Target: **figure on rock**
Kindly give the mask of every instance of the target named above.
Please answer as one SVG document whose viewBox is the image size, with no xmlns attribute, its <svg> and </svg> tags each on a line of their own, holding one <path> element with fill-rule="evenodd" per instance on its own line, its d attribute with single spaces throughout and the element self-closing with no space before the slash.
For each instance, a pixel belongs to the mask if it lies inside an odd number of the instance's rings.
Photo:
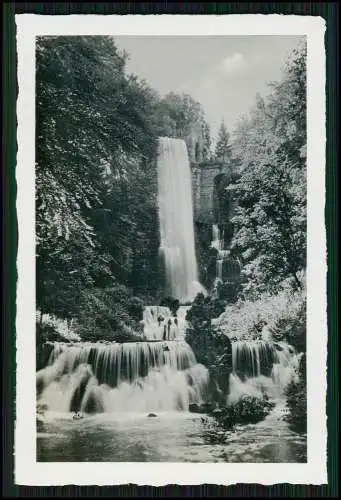
<svg viewBox="0 0 341 500">
<path fill-rule="evenodd" d="M 172 323 L 171 319 L 169 319 L 168 322 L 168 340 L 170 340 L 170 330 Z"/>
</svg>

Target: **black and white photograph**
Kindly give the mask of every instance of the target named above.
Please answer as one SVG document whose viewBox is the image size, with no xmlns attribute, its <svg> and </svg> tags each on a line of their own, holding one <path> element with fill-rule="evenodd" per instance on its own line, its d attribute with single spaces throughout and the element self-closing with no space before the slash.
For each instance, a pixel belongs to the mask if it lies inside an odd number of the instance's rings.
<svg viewBox="0 0 341 500">
<path fill-rule="evenodd" d="M 19 399 L 31 397 L 29 407 L 34 413 L 34 443 L 36 464 L 148 463 L 207 464 L 224 464 L 226 477 L 232 464 L 277 464 L 308 465 L 309 432 L 315 433 L 315 444 L 324 443 L 324 398 L 324 324 L 325 302 L 307 301 L 314 288 L 312 273 L 319 265 L 309 260 L 309 243 L 316 249 L 317 260 L 321 254 L 312 237 L 323 243 L 323 205 L 317 201 L 324 186 L 317 186 L 313 200 L 309 197 L 308 176 L 318 174 L 324 183 L 324 164 L 309 152 L 310 140 L 320 146 L 319 136 L 308 135 L 308 88 L 309 34 L 283 32 L 206 34 L 105 33 L 56 31 L 34 34 L 34 60 L 29 74 L 34 76 L 34 93 L 25 109 L 35 115 L 35 128 L 26 139 L 34 149 L 31 181 L 25 186 L 32 186 L 34 264 L 29 289 L 35 293 L 27 307 L 35 306 L 27 325 L 33 326 L 30 367 L 34 367 L 34 386 Z M 313 411 L 314 384 L 320 413 L 309 422 L 309 409 Z M 319 211 L 317 219 L 309 219 L 308 200 Z M 308 379 L 314 372 L 313 350 L 317 348 L 316 381 Z M 20 221 L 23 225 L 26 217 L 22 204 Z M 22 246 L 19 260 L 29 256 Z M 314 226 L 315 236 L 309 236 L 308 226 Z M 27 64 L 23 52 L 18 66 Z M 324 285 L 315 281 L 323 297 Z M 309 320 L 314 307 L 317 320 Z"/>
</svg>

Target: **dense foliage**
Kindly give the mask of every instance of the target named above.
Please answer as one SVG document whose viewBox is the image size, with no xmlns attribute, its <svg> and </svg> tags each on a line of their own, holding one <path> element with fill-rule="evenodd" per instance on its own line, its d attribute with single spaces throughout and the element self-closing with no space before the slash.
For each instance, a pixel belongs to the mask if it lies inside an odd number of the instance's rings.
<svg viewBox="0 0 341 500">
<path fill-rule="evenodd" d="M 207 366 L 210 372 L 211 386 L 211 396 L 216 400 L 225 400 L 229 387 L 229 375 L 232 370 L 232 351 L 229 337 L 214 330 L 212 320 L 220 315 L 224 310 L 224 301 L 207 297 L 202 294 L 198 294 L 187 314 L 186 318 L 189 324 L 186 334 L 186 340 L 192 348 L 198 362 Z"/>
<path fill-rule="evenodd" d="M 230 136 L 225 125 L 224 120 L 220 126 L 216 145 L 215 150 L 215 159 L 222 161 L 229 161 L 232 155 L 232 151 L 230 141 Z"/>
<path fill-rule="evenodd" d="M 215 322 L 215 328 L 236 339 L 248 339 L 271 338 L 275 341 L 286 341 L 297 349 L 298 352 L 303 352 L 305 348 L 306 303 L 305 290 L 293 292 L 288 286 L 277 294 L 264 293 L 255 300 L 245 300 L 241 298 L 235 303 L 227 305 L 223 313 Z"/>
<path fill-rule="evenodd" d="M 286 389 L 286 395 L 288 412 L 285 418 L 292 430 L 296 432 L 303 433 L 307 433 L 307 394 L 306 371 L 306 357 L 303 356 L 300 363 L 298 380 L 293 380 Z"/>
<path fill-rule="evenodd" d="M 242 166 L 242 174 L 236 185 L 230 187 L 239 199 L 239 207 L 233 220 L 235 233 L 232 243 L 232 251 L 241 258 L 243 266 L 243 272 L 247 280 L 245 290 L 256 293 L 267 290 L 278 291 L 282 280 L 290 278 L 294 287 L 301 288 L 300 274 L 306 264 L 306 50 L 304 45 L 295 51 L 285 70 L 283 81 L 272 84 L 272 91 L 266 101 L 258 96 L 256 105 L 248 117 L 242 118 L 235 132 L 234 153 L 240 158 Z"/>
<path fill-rule="evenodd" d="M 270 85 L 270 95 L 265 99 L 257 95 L 256 104 L 249 114 L 240 120 L 234 133 L 231 149 L 226 128 L 222 124 L 216 149 L 216 158 L 228 157 L 236 173 L 233 179 L 221 176 L 217 181 L 216 189 L 218 204 L 216 219 L 225 233 L 225 248 L 229 245 L 233 257 L 241 263 L 242 275 L 239 282 L 234 280 L 232 276 L 223 276 L 224 281 L 216 291 L 217 302 L 224 310 L 220 315 L 210 299 L 197 298 L 187 315 L 189 322 L 187 338 L 198 358 L 209 364 L 212 375 L 222 358 L 226 374 L 231 360 L 226 358 L 227 351 L 223 343 L 219 346 L 213 339 L 225 335 L 232 341 L 242 339 L 248 340 L 271 339 L 276 342 L 285 341 L 294 347 L 297 352 L 306 353 L 306 299 L 305 278 L 306 256 L 306 48 L 304 44 L 294 51 L 284 70 L 283 79 Z M 286 392 L 289 411 L 287 419 L 293 429 L 305 432 L 306 418 L 306 382 L 301 365 L 300 376 L 289 385 Z M 245 401 L 246 408 L 240 401 L 241 408 L 225 407 L 215 414 L 224 427 L 229 427 L 235 420 L 234 411 L 239 415 L 242 407 L 248 422 L 254 416 L 261 419 L 272 409 L 269 401 Z M 203 257 L 200 267 L 209 281 L 215 257 L 213 249 L 209 249 L 203 228 L 199 249 L 199 257 Z M 234 199 L 239 200 L 231 221 L 229 207 Z"/>
<path fill-rule="evenodd" d="M 262 397 L 256 397 L 245 395 L 240 399 L 234 403 L 212 411 L 212 413 L 219 424 L 225 428 L 230 428 L 236 424 L 241 424 L 256 423 L 264 419 L 274 407 L 274 403 L 270 401 L 267 395 L 263 393 Z"/>
<path fill-rule="evenodd" d="M 76 321 L 83 338 L 111 338 L 115 335 L 126 335 L 130 328 L 138 329 L 138 320 L 131 313 L 131 303 L 138 299 L 151 303 L 157 300 L 160 282 L 158 254 L 159 240 L 158 228 L 156 159 L 157 137 L 164 135 L 178 137 L 188 133 L 193 122 L 198 122 L 204 133 L 209 134 L 200 104 L 187 95 L 170 94 L 162 98 L 134 75 L 127 75 L 125 68 L 126 56 L 118 51 L 112 38 L 107 36 L 38 37 L 36 48 L 37 63 L 36 86 L 37 139 L 36 152 L 37 307 L 41 312 Z"/>
</svg>

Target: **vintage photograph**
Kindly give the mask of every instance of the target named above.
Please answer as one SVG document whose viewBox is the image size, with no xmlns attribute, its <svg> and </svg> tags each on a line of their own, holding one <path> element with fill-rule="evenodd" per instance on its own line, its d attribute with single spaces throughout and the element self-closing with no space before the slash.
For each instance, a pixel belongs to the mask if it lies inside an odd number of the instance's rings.
<svg viewBox="0 0 341 500">
<path fill-rule="evenodd" d="M 38 462 L 102 462 L 307 463 L 306 294 L 307 215 L 307 80 L 306 76 L 307 44 L 306 36 L 263 35 L 233 36 L 170 36 L 52 35 L 35 38 L 35 114 L 36 374 L 36 453 Z"/>
</svg>

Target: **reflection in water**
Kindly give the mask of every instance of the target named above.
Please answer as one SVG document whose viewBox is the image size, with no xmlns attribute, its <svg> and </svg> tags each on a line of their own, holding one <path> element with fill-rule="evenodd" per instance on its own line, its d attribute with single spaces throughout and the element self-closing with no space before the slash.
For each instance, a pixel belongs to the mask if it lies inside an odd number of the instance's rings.
<svg viewBox="0 0 341 500">
<path fill-rule="evenodd" d="M 254 425 L 239 426 L 225 434 L 225 442 L 212 442 L 207 431 L 206 417 L 189 413 L 159 413 L 156 418 L 148 418 L 146 414 L 100 414 L 86 417 L 82 420 L 74 421 L 71 414 L 64 415 L 46 414 L 43 425 L 39 428 L 37 444 L 37 461 L 70 461 L 81 462 L 85 461 L 162 462 L 230 462 L 306 462 L 305 451 L 306 445 L 305 438 L 290 431 L 282 418 L 281 409 L 277 407 L 264 421 Z"/>
</svg>

